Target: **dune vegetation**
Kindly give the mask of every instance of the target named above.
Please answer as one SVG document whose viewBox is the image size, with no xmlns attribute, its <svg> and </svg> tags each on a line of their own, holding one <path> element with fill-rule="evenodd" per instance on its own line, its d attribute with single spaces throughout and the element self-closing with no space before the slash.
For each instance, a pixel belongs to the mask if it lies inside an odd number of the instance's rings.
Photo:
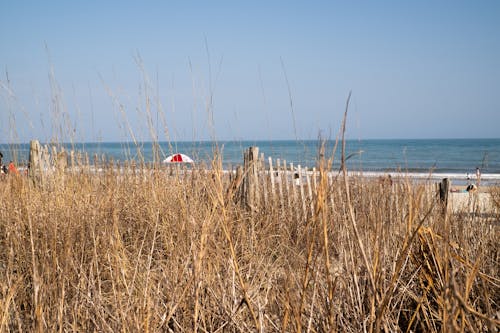
<svg viewBox="0 0 500 333">
<path fill-rule="evenodd" d="M 355 332 L 426 332 L 449 331 L 492 332 L 498 329 L 500 308 L 499 226 L 473 215 L 449 215 L 428 185 L 401 178 L 390 182 L 349 177 L 345 171 L 328 178 L 329 161 L 319 160 L 316 184 L 305 214 L 296 198 L 290 195 L 291 205 L 284 205 L 278 196 L 267 195 L 250 208 L 241 201 L 241 182 L 223 171 L 216 155 L 211 166 L 199 165 L 187 170 L 156 165 L 121 165 L 121 172 L 112 161 L 94 161 L 75 170 L 63 170 L 46 175 L 42 183 L 23 176 L 7 176 L 0 180 L 0 331 L 153 332 L 319 332 L 332 331 Z M 263 174 L 260 186 L 271 187 L 269 174 Z"/>
<path fill-rule="evenodd" d="M 321 151 L 312 185 L 299 191 L 311 191 L 305 196 L 294 195 L 299 189 L 286 172 L 261 173 L 257 187 L 263 194 L 249 204 L 244 198 L 246 172 L 237 176 L 224 170 L 216 149 L 211 165 L 195 165 L 187 169 L 139 161 L 118 164 L 108 159 L 78 159 L 75 165 L 57 167 L 53 172 L 35 176 L 9 175 L 0 177 L 0 332 L 332 332 L 447 332 L 451 331 L 494 332 L 500 326 L 500 274 L 499 225 L 476 214 L 451 214 L 444 208 L 434 185 L 405 178 L 384 180 L 348 176 L 343 148 L 341 170 L 332 171 L 332 161 Z M 147 123 L 152 125 L 150 109 L 146 108 Z"/>
</svg>

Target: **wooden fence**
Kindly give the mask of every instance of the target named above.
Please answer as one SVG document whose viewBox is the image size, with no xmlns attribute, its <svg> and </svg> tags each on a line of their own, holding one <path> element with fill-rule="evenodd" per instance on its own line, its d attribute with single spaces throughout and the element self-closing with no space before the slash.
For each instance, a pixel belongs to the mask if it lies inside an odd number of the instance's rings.
<svg viewBox="0 0 500 333">
<path fill-rule="evenodd" d="M 300 165 L 295 165 L 284 160 L 268 158 L 259 153 L 258 147 L 250 147 L 244 154 L 244 168 L 238 167 L 235 172 L 230 172 L 231 177 L 234 177 L 232 184 L 240 182 L 239 195 L 240 202 L 252 212 L 256 212 L 265 205 L 279 208 L 284 211 L 300 218 L 315 215 L 315 204 L 317 200 L 321 177 L 325 177 L 323 192 L 324 203 L 334 212 L 335 202 L 345 199 L 344 179 L 340 171 L 325 170 L 321 172 L 318 168 L 304 168 Z M 382 191 L 390 197 L 391 205 L 399 205 L 403 199 L 401 195 L 409 190 L 409 179 L 402 177 L 398 179 L 394 179 L 389 176 L 384 176 L 367 178 L 360 173 L 351 173 L 349 177 L 351 181 L 356 178 L 364 180 L 356 183 L 364 188 L 355 188 L 360 193 L 370 188 L 376 191 Z M 429 206 L 435 204 L 446 206 L 447 201 L 440 199 L 439 194 L 440 184 L 422 182 L 423 194 L 421 198 L 421 204 Z"/>
<path fill-rule="evenodd" d="M 263 153 L 259 153 L 259 147 L 251 147 L 244 151 L 244 164 L 233 171 L 226 172 L 227 177 L 226 181 L 230 191 L 235 194 L 236 200 L 253 212 L 257 212 L 265 205 L 280 208 L 283 212 L 292 213 L 298 217 L 303 218 L 314 214 L 315 205 L 321 174 L 317 168 L 304 168 L 300 165 L 295 165 L 285 160 L 266 158 Z M 117 170 L 126 170 L 134 174 L 141 170 L 149 170 L 144 163 L 136 167 L 135 162 L 126 162 L 122 165 L 117 161 L 107 159 L 105 155 L 95 155 L 91 157 L 85 153 L 66 151 L 62 147 L 58 149 L 54 146 L 41 146 L 38 141 L 34 140 L 30 142 L 29 177 L 36 183 L 44 183 L 44 178 L 52 174 L 64 174 L 70 172 L 80 172 L 84 171 L 98 173 L 107 168 L 111 167 Z M 324 199 L 333 210 L 336 201 L 342 196 L 343 180 L 341 172 L 329 170 L 324 172 L 326 191 Z M 364 182 L 367 187 L 370 182 L 381 186 L 383 191 L 389 191 L 393 194 L 401 194 L 401 187 L 405 186 L 405 179 L 392 179 L 386 176 L 375 178 L 366 178 L 369 182 Z M 439 184 L 429 184 L 425 188 L 425 194 L 423 199 L 427 204 L 439 199 Z M 394 204 L 398 204 L 398 196 L 394 195 Z M 362 175 L 351 174 L 351 179 Z M 446 206 L 447 199 L 442 198 Z"/>
</svg>

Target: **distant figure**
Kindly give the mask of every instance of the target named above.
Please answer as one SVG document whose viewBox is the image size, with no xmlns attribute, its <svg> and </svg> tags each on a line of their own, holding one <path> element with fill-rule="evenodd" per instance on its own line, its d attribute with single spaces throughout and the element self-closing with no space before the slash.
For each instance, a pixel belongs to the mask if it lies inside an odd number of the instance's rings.
<svg viewBox="0 0 500 333">
<path fill-rule="evenodd" d="M 30 162 L 28 162 L 27 167 L 25 171 L 25 176 L 29 176 L 29 174 L 31 166 Z"/>
<path fill-rule="evenodd" d="M 300 177 L 298 173 L 294 173 L 295 186 L 296 184 L 297 186 L 300 185 Z"/>
<path fill-rule="evenodd" d="M 3 155 L 1 151 L 0 152 L 0 174 L 4 174 L 5 173 L 4 168 L 2 161 Z"/>
<path fill-rule="evenodd" d="M 480 184 L 481 173 L 479 167 L 477 167 L 476 170 L 476 183 L 478 187 Z"/>
<path fill-rule="evenodd" d="M 19 173 L 19 172 L 12 161 L 10 161 L 8 167 L 8 172 L 9 174 L 13 174 L 18 175 Z"/>
<path fill-rule="evenodd" d="M 475 184 L 471 184 L 467 186 L 466 191 L 470 193 L 472 193 L 476 191 L 477 191 L 477 186 Z"/>
<path fill-rule="evenodd" d="M 382 176 L 378 177 L 378 180 L 379 184 L 383 185 L 392 186 L 393 183 L 391 175 L 390 174 L 386 176 Z"/>
<path fill-rule="evenodd" d="M 471 183 L 471 178 L 469 173 L 468 172 L 466 177 L 467 181 L 467 185 L 470 185 Z"/>
</svg>

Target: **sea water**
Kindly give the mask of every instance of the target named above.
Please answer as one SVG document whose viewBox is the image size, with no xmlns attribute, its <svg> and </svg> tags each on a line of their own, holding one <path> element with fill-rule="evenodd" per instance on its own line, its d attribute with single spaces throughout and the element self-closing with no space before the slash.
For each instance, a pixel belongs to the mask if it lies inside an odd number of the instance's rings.
<svg viewBox="0 0 500 333">
<path fill-rule="evenodd" d="M 477 167 L 481 171 L 483 179 L 500 179 L 500 139 L 404 139 L 392 140 L 346 140 L 345 147 L 346 166 L 352 171 L 362 171 L 368 174 L 399 172 L 418 175 L 434 174 L 466 179 L 467 173 L 474 179 Z M 167 142 L 159 142 L 159 149 L 162 159 L 173 153 L 183 153 L 190 156 L 198 163 L 209 165 L 216 151 L 220 153 L 224 168 L 231 168 L 242 163 L 244 150 L 251 146 L 259 146 L 259 152 L 264 154 L 266 163 L 268 158 L 286 160 L 288 164 L 300 165 L 306 169 L 316 166 L 321 150 L 325 158 L 333 158 L 333 168 L 339 168 L 341 159 L 342 142 L 324 141 L 324 150 L 320 149 L 323 142 L 315 140 L 281 140 L 279 141 L 235 141 Z M 98 143 L 86 143 L 64 144 L 65 149 L 86 152 L 89 156 L 104 155 L 115 160 L 143 160 L 148 162 L 153 160 L 154 145 L 150 142 L 143 142 L 136 144 L 129 142 L 102 142 Z M 0 148 L 4 155 L 4 162 L 14 158 L 20 164 L 25 164 L 28 159 L 29 151 L 29 144 L 2 144 Z"/>
</svg>

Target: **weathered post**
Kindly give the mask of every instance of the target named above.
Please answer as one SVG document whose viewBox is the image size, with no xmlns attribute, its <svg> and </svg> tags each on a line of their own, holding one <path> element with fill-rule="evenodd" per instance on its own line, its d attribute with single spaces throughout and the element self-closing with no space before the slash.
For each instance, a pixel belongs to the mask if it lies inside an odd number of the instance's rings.
<svg viewBox="0 0 500 333">
<path fill-rule="evenodd" d="M 280 159 L 277 159 L 277 172 L 278 186 L 280 203 L 281 211 L 284 212 L 284 205 L 283 186 L 283 179 L 281 167 Z"/>
<path fill-rule="evenodd" d="M 297 198 L 297 184 L 300 184 L 300 175 L 294 171 L 293 163 L 290 163 L 290 170 L 292 177 L 292 203 L 290 207 L 290 211 L 294 213 L 293 214 L 297 215 L 301 214 L 299 213 L 299 209 L 297 206 L 298 199 Z M 287 178 L 287 183 L 289 182 Z"/>
<path fill-rule="evenodd" d="M 56 168 L 56 170 L 60 173 L 64 173 L 67 167 L 68 162 L 67 159 L 67 154 L 63 147 L 59 153 L 57 153 Z"/>
<path fill-rule="evenodd" d="M 48 145 L 41 146 L 41 148 L 39 157 L 40 165 L 40 169 L 44 171 L 44 173 L 52 173 L 51 162 L 50 154 Z"/>
<path fill-rule="evenodd" d="M 258 205 L 260 201 L 260 194 L 258 190 L 258 175 L 260 163 L 259 156 L 259 147 L 253 146 L 248 148 L 244 155 L 244 173 L 245 177 L 244 184 L 244 203 L 252 210 L 256 210 Z"/>
<path fill-rule="evenodd" d="M 298 165 L 298 171 L 300 182 L 299 188 L 300 190 L 300 197 L 302 205 L 302 213 L 304 218 L 306 218 L 307 214 L 306 205 L 306 201 L 305 197 L 303 184 L 302 177 L 302 169 L 300 165 Z"/>
<path fill-rule="evenodd" d="M 439 195 L 440 199 L 444 206 L 445 211 L 445 213 L 448 205 L 448 195 L 451 183 L 449 179 L 448 178 L 444 178 L 439 185 Z"/>
<path fill-rule="evenodd" d="M 269 202 L 268 199 L 268 181 L 269 177 L 266 176 L 264 171 L 264 176 L 262 180 L 262 190 L 263 192 L 264 202 Z M 262 165 L 262 169 L 258 171 L 261 171 L 265 169 L 264 167 L 265 163 L 264 157 L 264 153 L 261 153 L 260 164 L 261 167 Z"/>
<path fill-rule="evenodd" d="M 32 140 L 30 141 L 29 164 L 28 175 L 33 184 L 38 185 L 41 179 L 41 169 L 40 160 L 41 148 L 40 144 L 38 140 Z"/>
<path fill-rule="evenodd" d="M 315 167 L 313 167 L 312 175 L 313 185 L 313 192 L 316 193 L 317 191 L 317 171 Z"/>
<path fill-rule="evenodd" d="M 268 158 L 269 164 L 269 169 L 271 188 L 271 196 L 276 203 L 275 187 L 274 172 L 274 171 L 271 157 Z"/>
<path fill-rule="evenodd" d="M 311 212 L 311 216 L 314 216 L 314 205 L 313 194 L 310 177 L 306 167 L 306 178 L 308 193 L 308 197 L 310 205 Z M 317 193 L 316 186 L 314 188 L 314 193 Z M 315 177 L 315 173 L 314 175 L 315 169 L 313 172 L 313 177 Z"/>
<path fill-rule="evenodd" d="M 57 152 L 57 148 L 55 145 L 50 147 L 50 165 L 54 167 L 57 171 L 58 156 Z"/>
<path fill-rule="evenodd" d="M 237 202 L 238 201 L 244 200 L 243 196 L 243 169 L 241 165 L 236 168 L 236 172 L 235 177 L 232 181 L 229 189 L 230 197 L 235 197 Z"/>
<path fill-rule="evenodd" d="M 291 196 L 290 183 L 288 177 L 287 165 L 287 161 L 283 159 L 283 171 L 281 179 L 281 182 L 285 184 L 285 188 L 286 204 L 287 204 L 286 209 L 291 210 L 293 207 L 291 203 L 292 195 Z M 293 188 L 293 184 L 292 182 L 292 186 Z M 293 173 L 292 176 L 293 178 Z"/>
</svg>

